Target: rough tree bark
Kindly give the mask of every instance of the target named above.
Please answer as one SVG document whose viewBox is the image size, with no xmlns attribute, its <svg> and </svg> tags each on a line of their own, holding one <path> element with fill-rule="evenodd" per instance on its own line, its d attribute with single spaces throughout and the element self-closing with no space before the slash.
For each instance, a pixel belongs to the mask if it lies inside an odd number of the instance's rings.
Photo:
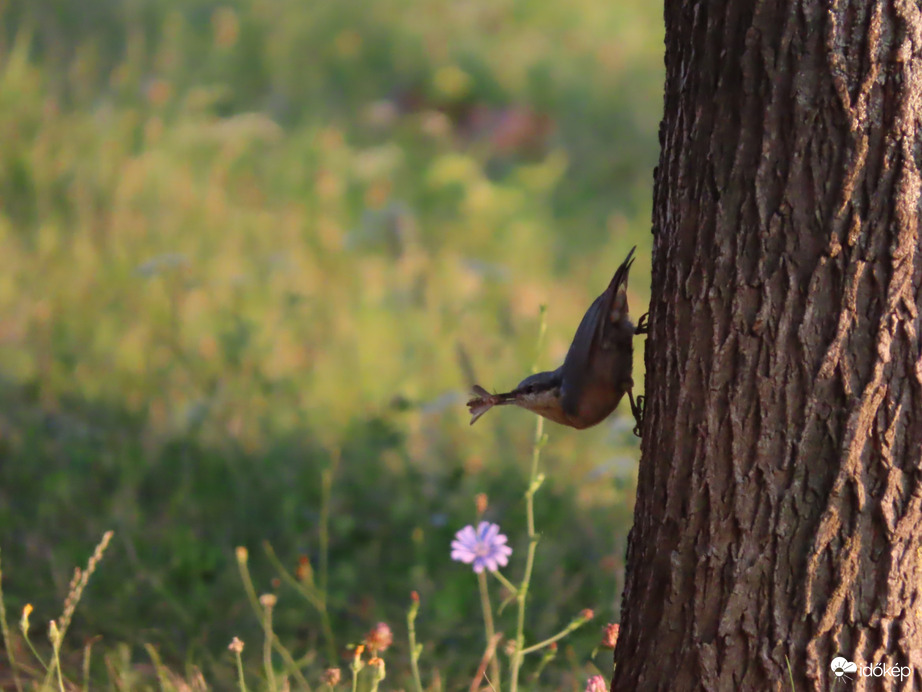
<svg viewBox="0 0 922 692">
<path fill-rule="evenodd" d="M 666 0 L 666 88 L 660 164 L 655 175 L 651 325 L 645 353 L 647 402 L 634 524 L 629 543 L 623 618 L 612 690 L 749 690 L 832 689 L 831 659 L 840 655 L 862 667 L 877 663 L 911 667 L 911 680 L 848 673 L 856 689 L 922 689 L 922 368 L 919 313 L 922 264 L 919 235 L 922 156 L 922 11 L 918 0 Z"/>
</svg>

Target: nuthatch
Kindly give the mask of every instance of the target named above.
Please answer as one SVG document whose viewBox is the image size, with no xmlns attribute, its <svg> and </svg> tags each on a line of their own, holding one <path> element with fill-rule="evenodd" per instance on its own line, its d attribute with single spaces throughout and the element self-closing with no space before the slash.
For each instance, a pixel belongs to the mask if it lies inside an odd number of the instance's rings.
<svg viewBox="0 0 922 692">
<path fill-rule="evenodd" d="M 606 418 L 616 407 L 626 392 L 629 396 L 633 415 L 637 424 L 633 431 L 638 437 L 642 418 L 643 397 L 638 397 L 636 403 L 632 394 L 633 336 L 647 332 L 646 315 L 640 318 L 637 327 L 629 320 L 626 287 L 635 247 L 616 271 L 608 287 L 592 304 L 581 321 L 563 364 L 554 371 L 537 373 L 526 378 L 513 390 L 507 393 L 491 394 L 477 384 L 472 391 L 477 396 L 467 403 L 472 415 L 471 424 L 492 407 L 498 405 L 514 405 L 527 409 L 552 421 L 578 429 L 594 426 Z"/>
</svg>

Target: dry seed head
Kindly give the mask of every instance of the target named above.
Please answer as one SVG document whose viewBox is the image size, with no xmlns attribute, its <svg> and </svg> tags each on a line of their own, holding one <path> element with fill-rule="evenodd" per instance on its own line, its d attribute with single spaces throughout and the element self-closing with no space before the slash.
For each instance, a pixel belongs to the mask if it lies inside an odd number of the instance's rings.
<svg viewBox="0 0 922 692">
<path fill-rule="evenodd" d="M 74 573 L 68 587 L 68 594 L 72 593 L 75 589 L 80 580 L 81 574 L 81 570 L 79 566 L 74 569 Z"/>
<path fill-rule="evenodd" d="M 244 648 L 244 642 L 235 636 L 232 640 L 228 647 L 228 649 L 236 654 L 241 654 Z"/>
<path fill-rule="evenodd" d="M 270 593 L 265 593 L 260 596 L 259 599 L 260 604 L 265 608 L 268 609 L 274 608 L 277 603 L 277 595 Z"/>
<path fill-rule="evenodd" d="M 62 633 L 59 629 L 55 620 L 51 620 L 49 623 L 48 637 L 55 649 L 59 647 L 62 637 Z"/>
<path fill-rule="evenodd" d="M 68 595 L 65 601 L 65 607 L 60 622 L 60 635 L 62 639 L 70 624 L 75 609 L 89 580 L 103 556 L 114 533 L 111 529 L 105 533 L 88 562 L 85 570 L 81 572 L 78 568 L 75 572 Z"/>
</svg>

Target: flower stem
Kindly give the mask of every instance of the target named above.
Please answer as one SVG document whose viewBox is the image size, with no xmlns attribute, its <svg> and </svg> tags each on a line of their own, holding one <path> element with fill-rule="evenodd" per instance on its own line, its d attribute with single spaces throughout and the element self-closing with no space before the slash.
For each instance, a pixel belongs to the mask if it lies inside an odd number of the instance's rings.
<svg viewBox="0 0 922 692">
<path fill-rule="evenodd" d="M 364 645 L 358 645 L 355 649 L 353 655 L 353 660 L 350 666 L 352 673 L 352 692 L 357 692 L 358 686 L 358 677 L 359 673 L 365 665 L 361 658 L 364 651 Z"/>
<path fill-rule="evenodd" d="M 538 470 L 540 451 L 544 441 L 543 426 L 543 418 L 539 416 L 537 421 L 534 442 L 529 487 L 526 493 L 526 508 L 528 537 L 529 541 L 526 558 L 526 564 L 522 582 L 517 591 L 517 602 L 518 606 L 515 650 L 512 657 L 511 668 L 511 692 L 517 692 L 519 670 L 523 659 L 524 637 L 524 627 L 526 600 L 533 568 L 538 537 L 535 529 L 534 512 L 534 495 L 540 485 Z"/>
<path fill-rule="evenodd" d="M 587 621 L 585 620 L 576 620 L 572 622 L 565 628 L 556 634 L 549 638 L 526 648 L 520 652 L 523 656 L 537 651 L 561 639 L 571 632 L 577 629 Z"/>
<path fill-rule="evenodd" d="M 411 670 L 416 692 L 423 692 L 418 663 L 422 647 L 421 645 L 418 646 L 416 641 L 415 622 L 419 607 L 419 602 L 418 597 L 414 591 L 414 598 L 407 615 L 410 655 Z"/>
<path fill-rule="evenodd" d="M 260 603 L 248 569 L 248 551 L 243 547 L 237 547 L 236 556 L 241 579 L 251 607 L 265 629 L 264 609 Z M 274 631 L 266 633 L 271 638 L 273 647 L 282 657 L 289 669 L 304 689 L 311 689 L 301 672 L 298 665 L 293 659 L 288 651 L 281 643 Z M 270 546 L 266 551 L 272 555 Z"/>
<path fill-rule="evenodd" d="M 498 570 L 490 573 L 514 596 L 517 595 L 518 590 L 516 586 L 514 585 L 504 576 Z"/>
<path fill-rule="evenodd" d="M 40 664 L 45 671 L 49 671 L 49 664 L 44 661 L 38 652 L 36 648 L 29 637 L 27 632 L 24 632 L 24 639 L 30 650 L 33 655 Z"/>
<path fill-rule="evenodd" d="M 477 574 L 485 627 L 486 640 L 488 643 L 493 640 L 495 634 L 495 630 L 487 582 L 486 573 L 482 571 Z M 491 683 L 495 692 L 500 692 L 500 674 L 498 657 L 493 656 L 490 662 L 490 673 L 492 677 Z"/>
<path fill-rule="evenodd" d="M 241 655 L 240 651 L 235 651 L 236 664 L 238 676 L 238 683 L 240 692 L 248 692 L 247 689 Z"/>
<path fill-rule="evenodd" d="M 272 607 L 265 607 L 263 624 L 264 632 L 263 659 L 263 663 L 269 688 L 273 692 L 278 689 L 274 673 L 274 667 L 272 661 L 273 630 L 272 625 Z"/>
</svg>

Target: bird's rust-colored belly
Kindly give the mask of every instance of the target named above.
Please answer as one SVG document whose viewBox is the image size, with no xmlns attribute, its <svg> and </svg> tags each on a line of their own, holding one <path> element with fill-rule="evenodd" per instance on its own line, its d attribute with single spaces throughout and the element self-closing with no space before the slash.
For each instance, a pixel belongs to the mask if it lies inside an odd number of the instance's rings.
<svg viewBox="0 0 922 692">
<path fill-rule="evenodd" d="M 609 416 L 619 403 L 623 395 L 623 390 L 614 388 L 610 385 L 593 383 L 585 389 L 580 399 L 578 416 L 569 424 L 576 428 L 583 429 L 594 426 Z"/>
</svg>

